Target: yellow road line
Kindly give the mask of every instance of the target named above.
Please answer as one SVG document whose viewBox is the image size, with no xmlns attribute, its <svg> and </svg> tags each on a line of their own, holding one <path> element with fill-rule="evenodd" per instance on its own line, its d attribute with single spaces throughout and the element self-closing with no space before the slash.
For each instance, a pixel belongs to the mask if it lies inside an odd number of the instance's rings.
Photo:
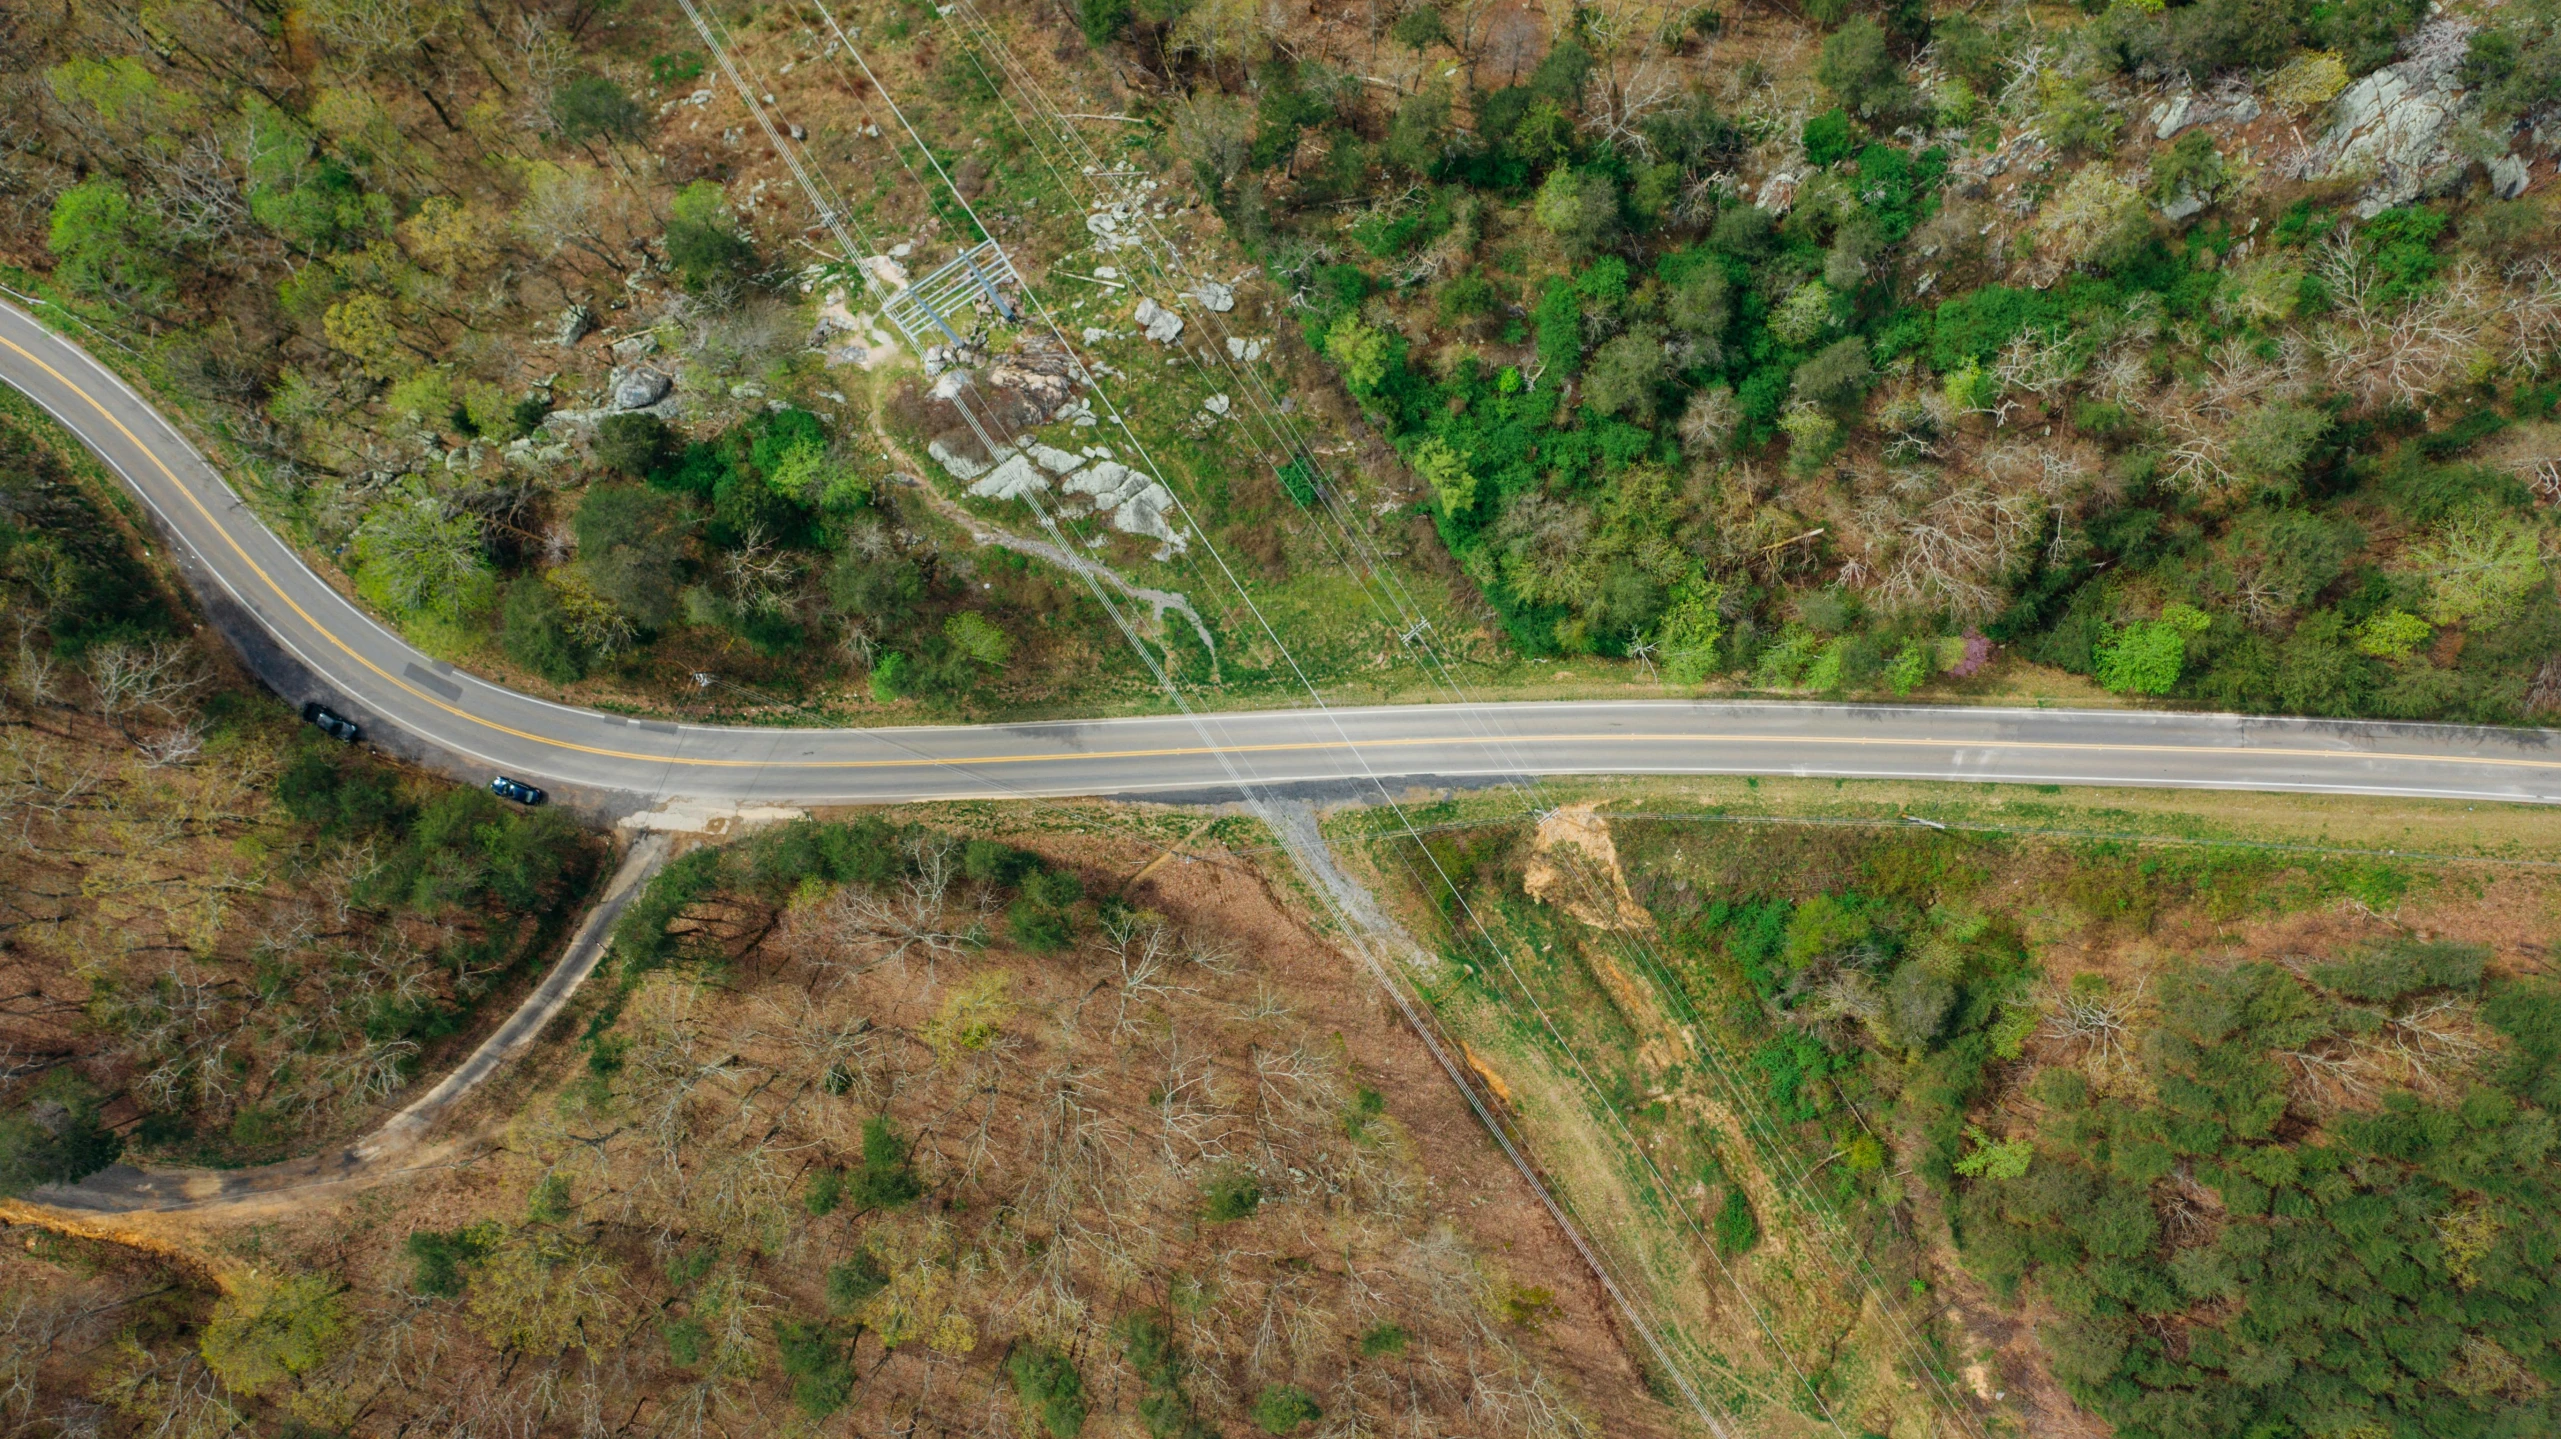
<svg viewBox="0 0 2561 1439">
<path fill-rule="evenodd" d="M 302 621 L 348 657 L 399 690 L 457 718 L 527 742 L 608 758 L 712 768 L 878 769 L 999 765 L 1432 746 L 1550 745 L 1580 743 L 1800 745 L 2170 755 L 2246 755 L 2251 757 L 2334 759 L 2561 770 L 2561 760 L 2303 748 L 1964 739 L 1626 733 L 1618 732 L 1284 741 L 1239 745 L 1202 745 L 1042 754 L 825 760 L 765 760 L 650 754 L 585 745 L 515 728 L 472 713 L 415 688 L 362 656 L 293 600 L 158 454 L 80 385 L 2 335 L 0 344 L 45 372 L 92 407 L 154 465 L 250 570 Z M 784 739 L 795 732 L 775 729 L 771 734 Z"/>
</svg>

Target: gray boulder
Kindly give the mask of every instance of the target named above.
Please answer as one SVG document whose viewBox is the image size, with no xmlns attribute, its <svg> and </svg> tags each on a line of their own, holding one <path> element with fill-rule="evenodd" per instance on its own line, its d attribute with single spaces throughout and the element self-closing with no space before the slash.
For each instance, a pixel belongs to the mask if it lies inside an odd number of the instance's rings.
<svg viewBox="0 0 2561 1439">
<path fill-rule="evenodd" d="M 635 365 L 616 368 L 612 373 L 609 387 L 611 408 L 618 411 L 640 410 L 654 405 L 665 398 L 673 388 L 673 378 L 651 367 Z"/>
</svg>

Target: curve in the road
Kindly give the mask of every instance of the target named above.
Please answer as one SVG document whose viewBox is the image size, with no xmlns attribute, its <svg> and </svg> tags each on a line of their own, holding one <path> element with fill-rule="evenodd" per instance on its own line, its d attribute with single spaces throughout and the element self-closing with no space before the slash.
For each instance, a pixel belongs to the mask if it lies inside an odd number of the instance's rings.
<svg viewBox="0 0 2561 1439">
<path fill-rule="evenodd" d="M 1582 773 L 1737 773 L 2342 792 L 2561 803 L 2561 737 L 2549 731 L 2148 712 L 1656 701 L 1540 702 L 1297 709 L 1006 725 L 827 730 L 728 728 L 638 720 L 552 703 L 490 683 L 421 654 L 331 586 L 264 525 L 157 409 L 84 351 L 16 307 L 0 304 L 0 375 L 55 416 L 125 479 L 179 550 L 182 566 L 212 615 L 268 683 L 293 700 L 324 699 L 366 721 L 372 739 L 399 753 L 475 779 L 499 770 L 544 783 L 590 812 L 623 813 L 671 797 L 809 804 L 1106 794 L 1232 793 L 1241 786 L 1352 788 L 1384 780 Z"/>
</svg>

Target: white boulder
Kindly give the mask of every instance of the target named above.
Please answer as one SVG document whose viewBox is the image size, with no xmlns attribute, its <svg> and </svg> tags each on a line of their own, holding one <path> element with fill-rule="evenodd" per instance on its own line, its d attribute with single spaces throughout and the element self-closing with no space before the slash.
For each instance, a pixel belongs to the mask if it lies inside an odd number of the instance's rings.
<svg viewBox="0 0 2561 1439">
<path fill-rule="evenodd" d="M 1161 306 L 1151 297 L 1143 297 L 1138 301 L 1133 318 L 1143 329 L 1148 339 L 1164 344 L 1172 344 L 1181 336 L 1185 323 L 1181 315 L 1168 307 Z"/>
</svg>

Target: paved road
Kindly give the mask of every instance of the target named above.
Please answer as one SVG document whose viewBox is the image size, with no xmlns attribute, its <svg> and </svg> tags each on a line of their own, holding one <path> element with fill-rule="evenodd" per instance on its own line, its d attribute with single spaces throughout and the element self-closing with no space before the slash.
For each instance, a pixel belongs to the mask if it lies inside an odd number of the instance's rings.
<svg viewBox="0 0 2561 1439">
<path fill-rule="evenodd" d="M 741 729 L 640 721 L 548 703 L 430 661 L 333 590 L 264 525 L 152 406 L 81 350 L 19 310 L 0 304 L 0 377 L 29 394 L 101 455 L 136 491 L 171 537 L 208 611 L 267 681 L 291 700 L 322 699 L 357 718 L 382 745 L 467 778 L 502 771 L 543 784 L 589 813 L 623 814 L 670 798 L 798 804 L 1079 795 L 1206 795 L 1258 784 L 1354 792 L 1372 780 L 1581 773 L 1776 774 L 2339 792 L 2561 803 L 2561 733 L 2455 727 L 2099 711 L 1682 702 L 1563 702 L 1287 710 L 1080 722 L 842 730 Z"/>
</svg>

